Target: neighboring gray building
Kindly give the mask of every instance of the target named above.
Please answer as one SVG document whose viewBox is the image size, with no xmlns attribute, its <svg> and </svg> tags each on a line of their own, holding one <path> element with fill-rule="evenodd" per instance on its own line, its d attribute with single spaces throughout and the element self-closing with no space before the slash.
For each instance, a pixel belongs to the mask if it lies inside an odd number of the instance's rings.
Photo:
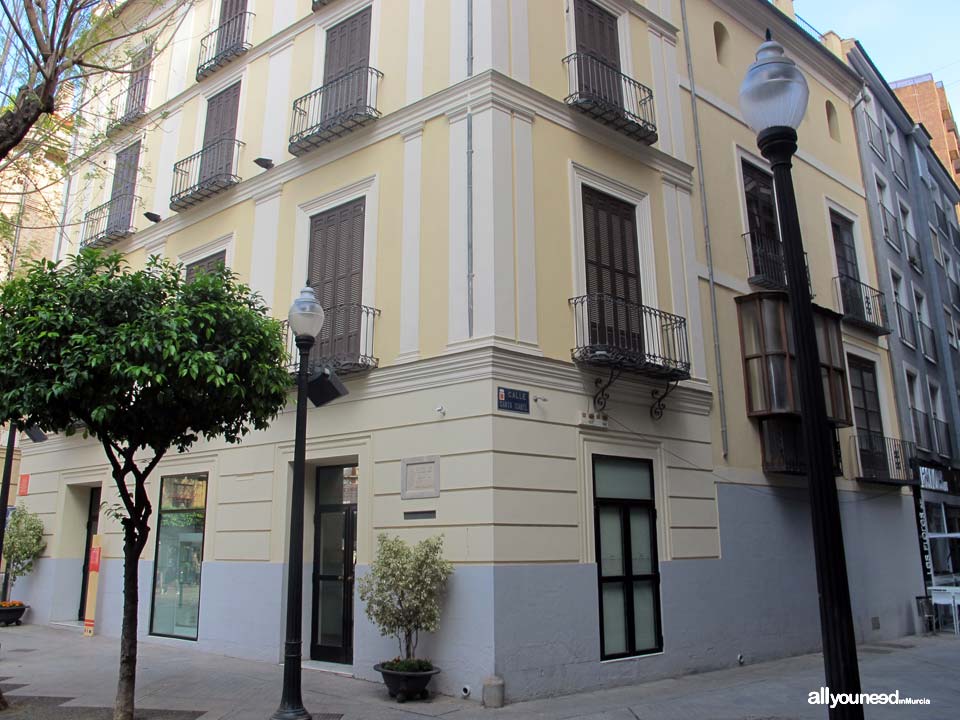
<svg viewBox="0 0 960 720">
<path fill-rule="evenodd" d="M 932 150 L 930 136 L 923 126 L 915 123 L 857 40 L 844 40 L 842 49 L 850 65 L 865 79 L 864 97 L 854 110 L 880 286 L 888 315 L 889 343 L 900 426 L 906 442 L 895 441 L 861 430 L 861 419 L 857 418 L 862 475 L 914 486 L 925 575 L 928 585 L 960 584 L 960 453 L 960 403 L 957 380 L 960 374 L 960 235 L 955 208 L 960 201 L 960 190 Z"/>
</svg>

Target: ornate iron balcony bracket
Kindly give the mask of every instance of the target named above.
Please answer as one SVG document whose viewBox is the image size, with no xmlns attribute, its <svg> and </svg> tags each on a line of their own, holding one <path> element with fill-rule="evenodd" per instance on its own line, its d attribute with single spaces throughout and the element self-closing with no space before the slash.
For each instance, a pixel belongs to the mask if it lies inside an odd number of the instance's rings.
<svg viewBox="0 0 960 720">
<path fill-rule="evenodd" d="M 609 398 L 609 389 L 622 373 L 622 367 L 616 365 L 611 366 L 609 375 L 606 381 L 599 377 L 595 379 L 595 386 L 597 390 L 593 398 L 594 408 L 596 412 L 604 412 Z"/>
<path fill-rule="evenodd" d="M 679 384 L 679 380 L 668 382 L 664 390 L 654 389 L 651 394 L 653 399 L 650 409 L 650 415 L 653 420 L 660 420 L 663 416 L 666 405 L 665 401 L 670 394 L 676 389 Z"/>
</svg>

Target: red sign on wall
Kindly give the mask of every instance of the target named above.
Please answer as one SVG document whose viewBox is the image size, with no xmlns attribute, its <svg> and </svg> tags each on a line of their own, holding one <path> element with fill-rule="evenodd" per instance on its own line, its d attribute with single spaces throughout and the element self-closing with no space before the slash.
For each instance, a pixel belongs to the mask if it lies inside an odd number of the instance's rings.
<svg viewBox="0 0 960 720">
<path fill-rule="evenodd" d="M 102 547 L 93 547 L 90 549 L 89 568 L 89 572 L 99 572 L 100 566 Z"/>
<path fill-rule="evenodd" d="M 30 474 L 22 474 L 19 476 L 18 491 L 18 496 L 24 496 L 28 495 L 29 490 L 29 486 Z"/>
</svg>

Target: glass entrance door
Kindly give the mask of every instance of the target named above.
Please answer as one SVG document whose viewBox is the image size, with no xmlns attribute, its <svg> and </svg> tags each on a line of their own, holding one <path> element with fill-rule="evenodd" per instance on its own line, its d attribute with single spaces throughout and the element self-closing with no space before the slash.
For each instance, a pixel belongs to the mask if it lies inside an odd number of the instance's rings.
<svg viewBox="0 0 960 720">
<path fill-rule="evenodd" d="M 353 662 L 353 600 L 357 509 L 355 492 L 349 492 L 348 482 L 352 479 L 354 491 L 356 477 L 351 468 L 319 468 L 317 475 L 317 500 L 315 518 L 313 588 L 313 608 L 310 658 L 316 660 L 348 664 Z M 323 483 L 329 485 L 330 480 L 339 481 L 336 489 L 342 492 L 340 503 L 331 504 L 330 492 L 324 492 Z"/>
</svg>

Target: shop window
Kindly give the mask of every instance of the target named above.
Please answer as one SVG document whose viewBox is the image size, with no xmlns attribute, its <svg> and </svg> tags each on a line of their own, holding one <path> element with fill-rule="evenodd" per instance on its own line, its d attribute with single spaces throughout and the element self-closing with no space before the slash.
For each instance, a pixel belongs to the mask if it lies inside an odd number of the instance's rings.
<svg viewBox="0 0 960 720">
<path fill-rule="evenodd" d="M 656 517 L 652 462 L 645 460 L 594 455 L 593 463 L 595 502 L 594 513 L 599 592 L 601 659 L 605 660 L 659 652 L 663 648 L 660 610 L 660 583 L 656 536 Z"/>
<path fill-rule="evenodd" d="M 162 477 L 161 482 L 153 590 L 153 600 L 150 628 L 151 634 L 193 640 L 197 640 L 204 535 L 207 477 L 206 473 L 169 476 Z"/>
<path fill-rule="evenodd" d="M 748 416 L 759 417 L 781 415 L 800 415 L 796 378 L 795 348 L 787 294 L 782 292 L 761 292 L 737 298 Z M 847 380 L 842 348 L 840 321 L 841 315 L 815 305 L 814 318 L 819 350 L 824 396 L 828 417 L 835 426 L 847 426 L 851 424 L 850 411 L 847 394 Z"/>
</svg>

